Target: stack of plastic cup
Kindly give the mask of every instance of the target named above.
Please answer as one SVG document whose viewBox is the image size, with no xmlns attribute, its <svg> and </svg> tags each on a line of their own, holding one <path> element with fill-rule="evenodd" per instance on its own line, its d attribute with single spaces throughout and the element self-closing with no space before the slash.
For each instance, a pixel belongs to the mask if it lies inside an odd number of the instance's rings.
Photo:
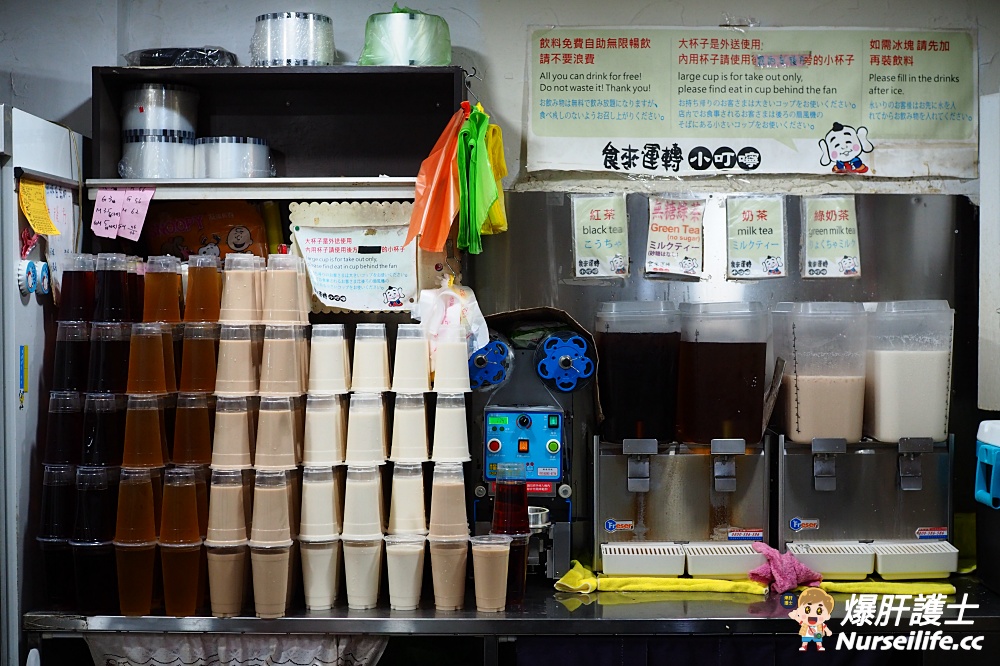
<svg viewBox="0 0 1000 666">
<path fill-rule="evenodd" d="M 310 350 L 310 363 L 308 391 L 310 395 L 334 395 L 347 393 L 351 388 L 351 374 L 348 347 L 343 324 L 323 324 L 313 326 Z"/>
<path fill-rule="evenodd" d="M 220 396 L 239 396 L 256 395 L 258 387 L 258 373 L 254 356 L 251 324 L 222 324 L 220 330 L 219 349 L 215 387 L 216 394 Z"/>
<path fill-rule="evenodd" d="M 325 467 L 304 467 L 302 482 L 302 497 L 299 535 L 306 606 L 310 610 L 325 610 L 331 608 L 337 596 L 342 515 L 340 504 L 340 478 L 335 468 Z"/>
<path fill-rule="evenodd" d="M 454 610 L 462 608 L 464 601 L 469 535 L 469 527 L 466 510 L 464 475 L 461 462 L 440 462 L 435 464 L 432 484 L 430 518 L 428 541 L 430 547 L 432 574 L 435 598 L 435 605 L 438 610 Z"/>
<path fill-rule="evenodd" d="M 220 318 L 221 300 L 221 282 L 219 276 L 220 263 L 218 257 L 211 255 L 193 255 L 188 259 L 187 286 L 185 296 L 184 319 L 185 323 L 218 323 Z"/>
<path fill-rule="evenodd" d="M 423 466 L 418 462 L 414 463 L 398 462 L 394 464 L 388 530 L 388 534 L 407 534 L 426 535 L 428 531 L 424 506 Z"/>
<path fill-rule="evenodd" d="M 518 606 L 523 602 L 525 591 L 530 531 L 529 527 L 527 489 L 524 463 L 516 462 L 507 462 L 497 464 L 494 510 L 490 534 L 506 535 L 510 537 L 506 600 L 506 606 Z"/>
<path fill-rule="evenodd" d="M 387 456 L 386 443 L 384 403 L 382 393 L 353 393 L 350 397 L 350 405 L 348 421 L 345 459 L 348 465 L 365 464 L 383 465 Z"/>
<path fill-rule="evenodd" d="M 259 297 L 258 285 L 260 281 L 258 257 L 252 255 L 231 253 L 226 256 L 220 314 L 219 319 L 220 323 L 237 324 L 258 324 L 261 318 L 261 305 Z"/>
<path fill-rule="evenodd" d="M 45 600 L 52 608 L 69 610 L 73 607 L 75 586 L 73 571 L 73 551 L 70 546 L 74 521 L 75 467 L 68 465 L 49 465 L 44 465 L 39 527 L 36 538 L 41 552 L 41 566 L 44 573 L 45 591 Z"/>
<path fill-rule="evenodd" d="M 381 392 L 390 390 L 390 382 L 388 352 L 385 325 L 380 323 L 370 324 L 363 324 L 356 325 L 352 370 L 351 389 L 355 392 Z"/>
<path fill-rule="evenodd" d="M 419 324 L 399 324 L 397 328 L 395 355 L 393 371 L 392 391 L 399 393 L 422 393 L 430 390 L 430 357 L 429 346 L 423 326 Z"/>
<path fill-rule="evenodd" d="M 62 275 L 60 284 L 58 309 L 56 320 L 60 322 L 91 322 L 95 305 L 95 259 L 94 255 L 73 253 L 55 256 L 51 261 L 59 266 Z"/>
<path fill-rule="evenodd" d="M 471 460 L 469 448 L 466 412 L 465 393 L 439 393 L 437 397 L 433 441 L 432 460 L 436 462 L 463 462 Z"/>
<path fill-rule="evenodd" d="M 212 614 L 216 617 L 231 617 L 239 615 L 242 609 L 248 547 L 245 507 L 246 503 L 243 474 L 240 470 L 216 469 L 212 472 L 212 488 L 206 541 L 209 585 Z"/>
<path fill-rule="evenodd" d="M 119 469 L 111 467 L 81 467 L 76 467 L 75 519 L 69 542 L 73 552 L 77 612 L 86 615 L 105 615 L 119 612 L 118 580 L 117 576 L 114 545 Z"/>
<path fill-rule="evenodd" d="M 151 614 L 154 583 L 154 567 L 157 539 L 156 533 L 153 482 L 149 469 L 124 469 L 120 476 L 116 527 L 114 543 L 116 553 L 120 610 L 123 616 L 145 616 Z"/>
<path fill-rule="evenodd" d="M 347 416 L 346 405 L 349 397 L 345 395 L 311 395 L 307 396 L 305 418 L 303 464 L 312 466 L 321 465 L 326 466 L 339 465 L 344 462 L 347 425 Z"/>
<path fill-rule="evenodd" d="M 349 465 L 346 474 L 345 499 L 342 530 L 342 540 L 345 569 L 345 580 L 349 607 L 353 609 L 367 609 L 377 606 L 382 556 L 383 536 L 383 510 L 381 476 L 378 465 Z"/>
<path fill-rule="evenodd" d="M 434 379 L 434 391 L 451 393 L 466 392 L 471 391 L 468 364 L 469 354 L 467 338 L 467 329 L 461 325 L 449 326 L 439 327 L 436 338 L 436 349 L 433 357 Z"/>
<path fill-rule="evenodd" d="M 251 398 L 243 396 L 218 396 L 216 400 L 214 437 L 212 449 L 211 465 L 214 470 L 241 470 L 250 468 L 252 464 L 251 452 L 253 431 L 252 424 Z"/>
<path fill-rule="evenodd" d="M 196 471 L 188 466 L 164 470 L 162 505 L 159 535 L 163 576 L 164 601 L 167 615 L 182 617 L 194 615 L 198 606 L 202 569 L 201 565 L 203 542 L 201 524 L 198 480 Z"/>
<path fill-rule="evenodd" d="M 289 490 L 285 471 L 277 470 L 257 470 L 255 483 L 252 526 L 249 544 L 251 553 L 253 584 L 256 613 L 258 617 L 269 618 L 281 617 L 286 613 L 290 571 L 290 558 L 292 542 L 291 519 L 289 508 Z"/>
<path fill-rule="evenodd" d="M 389 460 L 397 463 L 401 462 L 414 463 L 424 462 L 428 460 L 428 444 L 425 399 L 422 393 L 414 394 L 397 394 L 395 400 L 394 415 L 391 442 L 391 448 Z"/>
</svg>

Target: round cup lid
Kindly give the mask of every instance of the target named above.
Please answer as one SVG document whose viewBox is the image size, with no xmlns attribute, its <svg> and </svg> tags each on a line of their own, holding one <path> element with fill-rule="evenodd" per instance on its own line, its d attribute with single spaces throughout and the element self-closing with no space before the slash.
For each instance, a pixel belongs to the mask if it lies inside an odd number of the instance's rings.
<svg viewBox="0 0 1000 666">
<path fill-rule="evenodd" d="M 196 139 L 196 145 L 215 144 L 247 144 L 267 146 L 269 145 L 266 139 L 255 137 L 231 136 L 214 136 L 212 137 L 203 137 Z"/>
<path fill-rule="evenodd" d="M 285 19 L 299 19 L 312 20 L 332 24 L 332 19 L 328 16 L 322 14 L 310 12 L 273 12 L 259 15 L 256 18 L 256 22 L 261 22 L 270 20 Z"/>
</svg>

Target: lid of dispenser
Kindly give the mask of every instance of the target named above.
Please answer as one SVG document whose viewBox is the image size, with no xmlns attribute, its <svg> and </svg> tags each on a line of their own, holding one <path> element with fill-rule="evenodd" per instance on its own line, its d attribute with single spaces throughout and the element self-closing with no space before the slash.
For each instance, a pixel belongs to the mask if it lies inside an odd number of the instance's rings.
<svg viewBox="0 0 1000 666">
<path fill-rule="evenodd" d="M 599 303 L 595 316 L 597 333 L 605 332 L 636 333 L 654 332 L 658 333 L 679 331 L 679 318 L 676 304 L 671 301 L 615 301 Z"/>
<path fill-rule="evenodd" d="M 946 300 L 903 300 L 901 301 L 889 301 L 876 303 L 875 313 L 920 313 L 939 312 L 951 310 L 950 306 Z"/>
<path fill-rule="evenodd" d="M 780 315 L 789 314 L 816 315 L 834 315 L 838 316 L 847 315 L 859 315 L 865 313 L 865 307 L 863 303 L 849 302 L 780 302 L 772 308 L 772 313 Z"/>
<path fill-rule="evenodd" d="M 977 440 L 982 443 L 996 446 L 1000 446 L 1000 421 L 995 420 L 981 421 L 977 435 Z"/>
</svg>

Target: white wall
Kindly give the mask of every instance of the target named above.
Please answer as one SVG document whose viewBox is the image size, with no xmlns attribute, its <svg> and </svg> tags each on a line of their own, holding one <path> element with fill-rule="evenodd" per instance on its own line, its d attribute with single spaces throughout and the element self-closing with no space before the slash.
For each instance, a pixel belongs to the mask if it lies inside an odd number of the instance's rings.
<svg viewBox="0 0 1000 666">
<path fill-rule="evenodd" d="M 437 0 L 408 1 L 404 4 L 445 17 L 451 29 L 455 64 L 477 69 L 484 80 L 473 80 L 473 89 L 505 132 L 508 164 L 512 174 L 518 173 L 523 149 L 521 142 L 528 26 L 553 25 L 631 25 L 708 26 L 723 23 L 727 12 L 753 16 L 764 26 L 838 26 L 928 28 L 979 28 L 980 92 L 987 95 L 1000 89 L 1000 0 L 739 0 L 453 0 L 447 4 Z M 116 64 L 118 54 L 143 47 L 211 44 L 226 47 L 246 62 L 256 15 L 270 10 L 322 11 L 334 18 L 336 43 L 342 62 L 354 62 L 362 50 L 366 16 L 391 7 L 391 0 L 228 0 L 79 0 L 0 0 L 0 99 L 89 134 L 90 66 Z"/>
</svg>

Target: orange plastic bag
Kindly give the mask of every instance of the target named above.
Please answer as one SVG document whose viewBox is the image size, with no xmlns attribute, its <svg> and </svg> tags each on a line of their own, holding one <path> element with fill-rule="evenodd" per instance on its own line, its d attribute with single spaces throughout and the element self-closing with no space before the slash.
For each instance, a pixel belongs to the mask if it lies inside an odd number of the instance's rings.
<svg viewBox="0 0 1000 666">
<path fill-rule="evenodd" d="M 459 210 L 459 195 L 457 161 L 457 144 L 459 130 L 469 115 L 471 108 L 468 102 L 462 102 L 462 107 L 454 114 L 429 154 L 422 163 L 416 180 L 414 205 L 412 210 L 409 228 L 405 244 L 409 243 L 420 234 L 419 247 L 425 251 L 436 252 L 443 251 L 452 223 Z"/>
</svg>

